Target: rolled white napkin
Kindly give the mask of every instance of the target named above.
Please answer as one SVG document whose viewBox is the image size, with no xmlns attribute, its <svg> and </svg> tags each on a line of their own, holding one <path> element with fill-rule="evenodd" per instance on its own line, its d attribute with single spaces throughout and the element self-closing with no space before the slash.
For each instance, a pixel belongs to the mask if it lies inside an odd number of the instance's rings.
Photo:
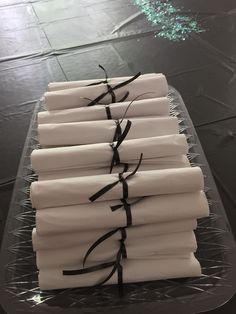
<svg viewBox="0 0 236 314">
<path fill-rule="evenodd" d="M 74 169 L 56 170 L 41 172 L 37 172 L 38 177 L 38 181 L 45 180 L 51 180 L 76 177 L 97 175 L 108 174 L 110 173 L 110 168 L 108 164 L 106 167 L 100 167 L 93 168 L 93 166 L 84 168 Z M 179 168 L 190 167 L 190 163 L 186 155 L 176 155 L 178 156 L 162 157 L 154 159 L 147 159 L 140 165 L 139 169 L 140 171 L 159 170 L 164 169 Z M 123 165 L 113 166 L 112 173 L 118 173 L 123 171 L 124 167 Z M 138 163 L 129 163 L 129 171 L 133 171 Z"/>
<path fill-rule="evenodd" d="M 72 108 L 82 107 L 86 106 L 93 100 L 102 94 L 107 92 L 107 84 L 101 84 L 99 85 L 91 86 L 74 88 L 55 91 L 47 92 L 44 94 L 45 102 L 45 106 L 49 111 L 54 110 L 58 110 Z M 166 79 L 164 75 L 157 75 L 153 76 L 135 80 L 127 85 L 113 91 L 118 101 L 124 97 L 127 92 L 129 92 L 128 96 L 126 101 L 134 100 L 138 95 L 140 99 L 163 97 L 167 96 L 168 90 L 168 85 Z M 100 100 L 100 103 L 107 104 L 111 104 L 111 96 L 112 95 L 108 94 Z M 113 89 L 120 82 L 110 83 L 110 85 Z"/>
<path fill-rule="evenodd" d="M 195 252 L 197 248 L 197 242 L 193 231 L 176 233 L 141 238 L 127 238 L 125 241 L 126 254 L 128 259 L 141 259 L 145 258 L 147 259 L 157 255 L 168 255 L 181 254 Z M 75 247 L 37 251 L 36 257 L 36 261 L 38 269 L 59 268 L 72 267 L 77 264 L 77 268 L 83 268 L 83 260 L 88 250 L 92 243 L 86 243 Z M 106 239 L 95 248 L 88 257 L 86 265 L 91 266 L 90 262 L 100 263 L 114 261 L 119 250 L 120 246 L 120 240 Z"/>
<path fill-rule="evenodd" d="M 103 235 L 108 232 L 112 230 L 111 228 L 105 229 L 95 229 L 87 231 L 81 232 L 71 232 L 68 229 L 68 233 L 61 233 L 54 235 L 44 236 L 40 236 L 37 232 L 35 227 L 32 232 L 32 242 L 34 251 L 39 250 L 66 248 L 77 246 L 80 246 L 81 244 L 88 243 L 92 244 L 94 242 Z M 197 219 L 190 219 L 188 220 L 184 220 L 167 222 L 156 224 L 152 224 L 136 226 L 131 226 L 128 228 L 126 228 L 127 238 L 131 239 L 138 238 L 143 237 L 141 238 L 149 237 L 154 235 L 169 234 L 179 232 L 190 231 L 196 229 L 197 225 Z M 121 233 L 117 231 L 112 237 L 112 239 L 117 240 L 121 239 Z"/>
<path fill-rule="evenodd" d="M 32 167 L 36 173 L 48 171 L 71 169 L 91 168 L 109 166 L 113 155 L 113 151 L 109 143 L 99 143 L 95 144 L 81 145 L 62 147 L 48 148 L 33 150 L 31 157 L 31 163 Z M 142 152 L 143 154 L 143 159 L 142 164 L 145 164 L 146 159 L 154 159 L 161 157 L 171 156 L 185 154 L 188 152 L 188 146 L 185 135 L 181 134 L 173 134 L 164 136 L 144 138 L 138 139 L 124 140 L 118 149 L 118 151 L 121 162 L 128 163 L 137 163 Z M 117 142 L 113 142 L 115 147 Z M 151 160 L 147 161 L 151 164 Z"/>
<path fill-rule="evenodd" d="M 33 182 L 30 188 L 30 195 L 33 207 L 37 209 L 41 209 L 50 207 L 65 206 L 76 204 L 90 203 L 90 197 L 106 186 L 115 182 L 119 182 L 114 187 L 102 195 L 97 201 L 112 200 L 116 200 L 123 197 L 123 185 L 118 180 L 118 174 L 110 174 L 108 175 L 90 176 L 52 180 Z M 127 182 L 128 186 L 129 197 L 135 197 L 168 194 L 194 192 L 203 189 L 204 185 L 203 175 L 200 167 L 188 168 L 181 168 L 147 171 L 141 171 L 128 178 Z M 122 175 L 124 179 L 131 173 L 129 172 Z"/>
<path fill-rule="evenodd" d="M 36 222 L 37 234 L 42 236 L 53 235 L 71 232 L 85 232 L 89 230 L 104 229 L 108 229 L 120 227 L 125 227 L 127 223 L 125 210 L 122 208 L 112 212 L 110 206 L 120 203 L 116 200 L 116 201 L 99 202 L 95 203 L 61 207 L 50 208 L 36 211 Z M 207 216 L 209 215 L 209 209 L 207 200 L 204 192 L 203 191 L 191 193 L 166 195 L 149 197 L 144 198 L 131 206 L 132 218 L 132 222 L 133 226 L 157 223 L 194 219 Z"/>
<path fill-rule="evenodd" d="M 92 84 L 96 82 L 102 82 L 105 80 L 103 79 L 89 79 L 87 80 L 70 81 L 60 82 L 50 82 L 48 85 L 48 91 L 53 91 L 67 89 L 75 88 L 80 87 L 84 87 L 90 84 Z M 109 78 L 108 81 L 110 83 L 115 83 L 122 82 L 131 78 L 131 76 L 126 76 L 124 77 L 117 77 Z M 138 80 L 149 77 L 158 76 L 156 75 L 163 76 L 163 74 L 161 73 L 147 73 L 149 74 L 144 74 L 139 76 L 137 79 Z"/>
<path fill-rule="evenodd" d="M 38 127 L 38 135 L 39 143 L 43 146 L 60 146 L 75 145 L 101 143 L 109 143 L 113 141 L 116 128 L 116 120 L 102 120 L 100 121 L 91 121 L 56 124 L 40 124 Z M 131 127 L 125 139 L 135 139 L 153 137 L 174 134 L 179 134 L 178 119 L 175 117 L 158 117 L 156 118 L 146 118 L 129 119 L 132 123 Z M 126 119 L 121 124 L 122 131 L 124 131 L 127 121 Z"/>
<path fill-rule="evenodd" d="M 123 270 L 123 279 L 124 283 L 149 281 L 187 277 L 201 276 L 201 268 L 199 263 L 193 254 L 191 254 L 190 258 L 181 258 L 159 259 L 127 260 L 122 260 Z M 42 290 L 58 289 L 80 287 L 91 286 L 98 284 L 108 276 L 113 267 L 81 275 L 67 276 L 62 274 L 62 269 L 50 269 L 39 271 L 39 285 Z M 117 284 L 117 272 L 105 283 L 108 284 Z"/>
<path fill-rule="evenodd" d="M 149 117 L 158 116 L 169 116 L 169 106 L 170 102 L 167 97 L 162 97 L 158 98 L 153 98 L 133 101 L 128 109 L 130 102 L 114 103 L 109 105 L 110 110 L 112 119 L 120 119 L 125 115 L 126 118 L 140 117 L 151 116 Z M 75 122 L 88 121 L 105 120 L 107 119 L 106 106 L 104 105 L 96 105 L 89 107 L 84 107 L 68 109 L 61 110 L 45 111 L 38 113 L 38 124 L 53 123 L 62 123 Z M 125 114 L 126 108 L 128 108 L 127 112 Z"/>
</svg>

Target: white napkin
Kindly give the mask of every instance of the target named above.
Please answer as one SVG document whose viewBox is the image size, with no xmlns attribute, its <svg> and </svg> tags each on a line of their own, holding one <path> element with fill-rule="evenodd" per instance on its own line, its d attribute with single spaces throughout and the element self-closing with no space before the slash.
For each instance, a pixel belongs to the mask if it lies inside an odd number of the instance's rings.
<svg viewBox="0 0 236 314">
<path fill-rule="evenodd" d="M 54 110 L 82 107 L 86 106 L 93 100 L 108 90 L 106 84 L 101 84 L 99 85 L 91 86 L 74 88 L 62 90 L 47 92 L 44 94 L 45 100 L 45 106 L 49 111 Z M 123 98 L 128 91 L 129 94 L 126 100 L 127 101 L 135 100 L 134 99 L 139 96 L 139 99 L 155 98 L 159 97 L 163 97 L 167 96 L 168 90 L 168 85 L 166 79 L 164 75 L 157 75 L 153 76 L 135 80 L 127 85 L 113 91 L 118 101 Z M 111 95 L 107 94 L 104 98 L 100 100 L 100 103 L 107 104 L 111 104 Z M 109 84 L 112 88 L 116 86 L 117 82 Z"/>
<path fill-rule="evenodd" d="M 120 203 L 117 200 L 115 201 L 99 202 L 95 203 L 61 207 L 50 208 L 36 211 L 36 222 L 37 234 L 42 236 L 72 232 L 84 232 L 89 230 L 104 229 L 109 229 L 119 227 L 123 227 L 127 225 L 126 214 L 123 208 L 117 210 L 112 212 L 110 206 Z M 180 194 L 176 194 L 148 197 L 142 199 L 142 200 L 131 206 L 132 216 L 132 222 L 133 226 L 157 223 L 185 220 L 198 218 L 208 216 L 209 212 L 208 203 L 205 195 L 203 191 L 199 192 Z M 131 199 L 129 203 L 133 203 Z"/>
<path fill-rule="evenodd" d="M 72 81 L 58 82 L 50 82 L 48 85 L 48 91 L 53 91 L 67 89 L 75 88 L 80 87 L 84 87 L 90 84 L 92 84 L 96 82 L 102 82 L 105 80 L 103 79 L 89 79 L 87 80 Z M 116 83 L 122 82 L 131 78 L 131 76 L 126 76 L 124 77 L 117 77 L 109 78 L 108 81 L 110 83 Z M 149 77 L 158 76 L 156 75 L 163 76 L 163 74 L 161 73 L 150 73 L 141 75 L 136 79 L 138 80 Z"/>
<path fill-rule="evenodd" d="M 48 171 L 69 169 L 94 168 L 98 167 L 109 166 L 112 159 L 113 153 L 109 143 L 96 143 L 98 144 L 93 144 L 72 146 L 40 149 L 34 150 L 31 155 L 31 164 L 36 173 Z M 137 163 L 140 157 L 140 154 L 143 153 L 143 159 L 142 164 L 145 164 L 145 159 L 152 159 L 160 157 L 171 156 L 185 154 L 188 152 L 188 146 L 185 135 L 179 134 L 173 134 L 175 135 L 170 135 L 137 139 L 124 140 L 118 149 L 119 155 L 121 162 L 130 163 Z M 117 144 L 114 141 L 114 146 Z"/>
<path fill-rule="evenodd" d="M 93 166 L 78 169 L 74 169 L 56 170 L 41 172 L 37 172 L 38 177 L 38 181 L 45 180 L 53 180 L 57 179 L 77 177 L 86 176 L 90 176 L 106 174 L 110 174 L 110 168 L 108 164 L 106 167 L 100 167 L 93 168 Z M 176 155 L 178 156 L 162 157 L 154 159 L 147 159 L 140 165 L 139 169 L 140 171 L 159 170 L 164 169 L 179 168 L 190 167 L 190 164 L 186 155 Z M 118 173 L 123 171 L 124 166 L 120 165 L 113 167 L 112 173 Z M 137 161 L 136 163 L 129 163 L 129 171 L 133 171 L 137 165 Z"/>
<path fill-rule="evenodd" d="M 30 195 L 33 207 L 37 209 L 60 206 L 64 206 L 76 204 L 90 203 L 89 198 L 107 185 L 118 181 L 118 174 L 110 174 L 106 175 L 90 176 L 52 180 L 33 182 L 30 188 Z M 138 172 L 134 175 L 128 178 L 127 182 L 128 186 L 129 197 L 135 197 L 168 194 L 194 192 L 203 189 L 204 183 L 202 171 L 199 167 L 188 167 L 186 168 L 179 168 Z M 123 197 L 123 186 L 119 181 L 114 187 L 102 195 L 97 201 L 110 200 L 116 200 Z M 130 173 L 128 172 L 123 175 L 124 180 Z"/>
<path fill-rule="evenodd" d="M 129 236 L 125 241 L 126 254 L 128 259 L 139 259 L 148 258 L 159 254 L 170 255 L 195 252 L 197 248 L 196 238 L 193 231 L 167 234 L 142 238 L 143 237 L 130 239 Z M 36 260 L 38 269 L 73 267 L 75 264 L 79 268 L 83 268 L 83 259 L 85 255 L 92 243 L 86 243 L 75 247 L 37 251 Z M 120 246 L 120 241 L 111 239 L 107 239 L 99 244 L 91 253 L 88 258 L 86 265 L 91 266 L 90 262 L 94 262 L 98 263 L 114 261 L 119 250 Z"/>
<path fill-rule="evenodd" d="M 100 121 L 90 121 L 56 124 L 42 124 L 38 126 L 38 131 L 39 143 L 43 146 L 60 146 L 75 145 L 101 143 L 109 143 L 113 141 L 116 128 L 116 120 L 102 120 Z M 179 134 L 178 119 L 175 117 L 157 117 L 155 118 L 145 118 L 129 119 L 132 123 L 131 127 L 125 139 L 135 139 L 160 136 L 162 135 Z M 127 120 L 123 120 L 121 127 L 124 131 L 127 121 Z"/>
<path fill-rule="evenodd" d="M 55 235 L 43 236 L 38 235 L 35 227 L 32 232 L 32 238 L 33 250 L 41 250 L 54 249 L 78 246 L 84 243 L 93 243 L 99 238 L 106 233 L 112 230 L 111 228 L 105 229 L 97 229 L 89 230 L 82 232 L 71 232 L 68 229 L 68 233 L 61 232 L 61 233 Z M 126 228 L 127 238 L 131 239 L 138 238 L 143 237 L 141 238 L 149 237 L 154 235 L 169 234 L 178 232 L 189 231 L 196 229 L 197 225 L 197 219 L 188 219 L 190 220 L 185 220 L 165 222 L 156 224 L 152 224 L 136 226 L 131 226 L 128 228 Z M 121 239 L 121 235 L 119 231 L 118 233 L 113 234 L 112 239 L 117 240 Z"/>
<path fill-rule="evenodd" d="M 123 269 L 123 279 L 124 283 L 149 281 L 185 277 L 193 277 L 201 275 L 201 268 L 199 263 L 193 254 L 188 258 L 178 258 L 162 259 L 124 260 L 122 261 Z M 79 287 L 92 286 L 99 283 L 108 276 L 111 271 L 112 267 L 110 268 L 101 270 L 82 275 L 68 276 L 63 275 L 62 269 L 50 269 L 39 271 L 39 285 L 42 290 L 58 289 Z M 106 284 L 117 284 L 117 273 L 115 273 Z"/>
<path fill-rule="evenodd" d="M 128 109 L 130 102 L 114 103 L 109 105 L 110 110 L 112 119 L 118 119 L 123 118 L 124 114 L 126 118 L 153 116 L 169 116 L 169 106 L 170 102 L 167 97 L 162 97 L 158 98 L 153 98 L 133 101 Z M 61 110 L 45 111 L 38 113 L 38 124 L 53 123 L 60 123 L 77 122 L 86 121 L 105 120 L 107 119 L 106 106 L 104 105 L 96 105 L 89 107 L 84 107 L 68 109 Z M 127 112 L 124 111 L 128 108 Z"/>
</svg>

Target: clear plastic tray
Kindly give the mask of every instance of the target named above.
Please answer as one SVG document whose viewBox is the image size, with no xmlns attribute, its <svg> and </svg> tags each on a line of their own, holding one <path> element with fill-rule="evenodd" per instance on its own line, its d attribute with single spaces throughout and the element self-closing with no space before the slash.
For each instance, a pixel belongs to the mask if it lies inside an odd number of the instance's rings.
<svg viewBox="0 0 236 314">
<path fill-rule="evenodd" d="M 147 282 L 123 285 L 125 293 L 122 298 L 118 295 L 116 286 L 107 286 L 99 288 L 86 288 L 70 289 L 42 292 L 39 288 L 37 278 L 37 270 L 35 262 L 35 254 L 32 249 L 31 238 L 31 231 L 35 224 L 35 211 L 31 206 L 29 198 L 29 187 L 31 182 L 36 179 L 30 166 L 30 152 L 38 146 L 36 128 L 36 113 L 42 109 L 42 102 L 37 103 L 25 145 L 19 169 L 6 225 L 1 254 L 0 293 L 0 302 L 7 313 L 58 313 L 68 314 L 89 313 L 118 313 L 127 314 L 132 312 L 153 314 L 168 313 L 197 313 L 213 309 L 223 304 L 232 297 L 236 290 L 236 253 L 235 244 L 223 206 L 220 199 L 208 165 L 192 123 L 182 99 L 180 95 L 174 88 L 170 87 L 170 96 L 172 101 L 171 114 L 178 116 L 181 132 L 187 135 L 190 149 L 189 158 L 193 166 L 198 165 L 202 168 L 205 178 L 206 193 L 210 204 L 210 217 L 199 219 L 196 234 L 198 242 L 197 256 L 201 264 L 203 272 L 202 277 Z"/>
</svg>

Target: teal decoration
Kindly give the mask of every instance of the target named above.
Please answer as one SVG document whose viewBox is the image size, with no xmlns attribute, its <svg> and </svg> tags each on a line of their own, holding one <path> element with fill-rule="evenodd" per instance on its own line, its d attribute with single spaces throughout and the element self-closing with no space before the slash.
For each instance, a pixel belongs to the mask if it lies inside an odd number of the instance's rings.
<svg viewBox="0 0 236 314">
<path fill-rule="evenodd" d="M 153 24 L 158 26 L 160 30 L 154 35 L 173 41 L 178 41 L 185 40 L 189 37 L 191 33 L 199 33 L 204 31 L 200 28 L 196 20 L 189 16 L 182 14 L 180 9 L 175 7 L 171 4 L 169 0 L 133 0 L 136 5 L 140 8 L 147 18 L 147 20 Z"/>
</svg>

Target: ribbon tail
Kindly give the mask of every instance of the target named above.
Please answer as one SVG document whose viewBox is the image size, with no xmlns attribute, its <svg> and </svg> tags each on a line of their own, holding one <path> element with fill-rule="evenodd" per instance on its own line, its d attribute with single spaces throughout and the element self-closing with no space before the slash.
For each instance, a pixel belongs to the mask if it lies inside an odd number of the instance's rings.
<svg viewBox="0 0 236 314">
<path fill-rule="evenodd" d="M 81 269 L 71 270 L 63 270 L 63 275 L 70 276 L 79 275 L 88 273 L 96 271 L 107 268 L 112 267 L 114 265 L 114 261 L 112 262 L 103 263 L 98 265 L 97 265 Z"/>
<path fill-rule="evenodd" d="M 108 80 L 108 75 L 106 70 L 103 66 L 99 64 L 99 67 L 104 71 L 106 83 Z"/>
<path fill-rule="evenodd" d="M 119 89 L 120 88 L 126 85 L 127 85 L 136 79 L 141 75 L 141 72 L 138 72 L 136 75 L 125 81 L 120 83 L 113 87 L 113 90 Z"/>
<path fill-rule="evenodd" d="M 118 148 L 126 137 L 128 133 L 130 130 L 132 123 L 130 120 L 127 120 L 127 122 L 125 128 L 123 132 L 119 138 L 117 142 L 116 148 Z"/>
<path fill-rule="evenodd" d="M 108 232 L 95 241 L 89 248 L 86 253 L 83 260 L 83 266 L 84 266 L 87 260 L 87 259 L 93 250 L 100 244 L 104 241 L 109 238 L 121 229 L 118 228 Z"/>
<path fill-rule="evenodd" d="M 114 211 L 115 211 L 123 207 L 124 205 L 123 204 L 119 204 L 119 205 L 110 206 L 111 210 Z"/>
<path fill-rule="evenodd" d="M 86 85 L 88 86 L 92 86 L 96 85 L 105 84 L 108 82 L 108 76 L 107 72 L 103 66 L 99 64 L 99 66 L 103 71 L 105 75 L 105 80 L 103 81 L 96 82 Z"/>
<path fill-rule="evenodd" d="M 141 164 L 143 156 L 143 152 L 142 154 L 141 152 L 139 162 L 138 163 L 134 170 L 126 177 L 126 180 L 130 177 L 134 175 L 138 170 Z"/>
<path fill-rule="evenodd" d="M 118 181 L 120 180 L 116 181 L 115 182 L 104 187 L 94 194 L 88 199 L 92 202 L 93 202 L 99 198 L 104 194 L 110 190 L 121 181 Z"/>
<path fill-rule="evenodd" d="M 95 286 L 95 287 L 99 287 L 101 286 L 109 280 L 113 275 L 116 271 L 117 270 L 117 266 L 116 262 L 114 263 L 113 261 L 113 265 L 114 265 L 112 270 L 108 276 L 102 281 L 96 285 Z"/>
<path fill-rule="evenodd" d="M 92 106 L 99 102 L 99 101 L 105 97 L 108 93 L 109 92 L 105 92 L 103 93 L 99 96 L 93 100 L 88 104 L 86 105 L 88 106 Z"/>
<path fill-rule="evenodd" d="M 116 102 L 120 102 L 118 103 L 123 102 L 128 98 L 129 94 L 129 91 L 127 91 L 123 97 L 118 101 Z"/>
<path fill-rule="evenodd" d="M 147 95 L 145 94 L 155 93 L 153 92 L 148 92 L 141 94 L 137 96 L 131 101 L 127 107 L 123 116 L 121 120 L 122 122 L 124 118 L 125 118 L 128 111 L 133 102 L 142 96 Z"/>
<path fill-rule="evenodd" d="M 98 284 L 99 286 L 102 285 L 108 281 L 113 275 L 117 269 L 120 264 L 120 261 L 122 256 L 122 252 L 121 247 L 118 252 L 116 257 L 116 261 L 112 263 L 114 263 L 114 266 L 112 270 L 108 276 L 101 282 Z"/>
<path fill-rule="evenodd" d="M 93 86 L 97 85 L 106 84 L 107 83 L 104 79 L 104 81 L 95 82 L 87 85 L 85 86 Z"/>
</svg>

